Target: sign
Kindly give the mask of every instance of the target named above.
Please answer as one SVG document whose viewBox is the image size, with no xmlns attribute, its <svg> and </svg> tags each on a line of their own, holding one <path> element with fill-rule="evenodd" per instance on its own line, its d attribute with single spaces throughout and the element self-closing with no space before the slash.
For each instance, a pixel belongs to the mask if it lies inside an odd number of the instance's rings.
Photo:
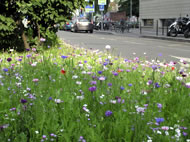
<svg viewBox="0 0 190 142">
<path fill-rule="evenodd" d="M 94 7 L 94 5 L 89 6 L 91 5 L 87 5 L 85 8 L 85 12 L 87 13 L 91 13 L 95 12 Z"/>
<path fill-rule="evenodd" d="M 100 11 L 104 11 L 104 5 L 99 5 L 99 9 Z"/>
<path fill-rule="evenodd" d="M 106 5 L 106 0 L 98 0 L 98 5 Z"/>
</svg>

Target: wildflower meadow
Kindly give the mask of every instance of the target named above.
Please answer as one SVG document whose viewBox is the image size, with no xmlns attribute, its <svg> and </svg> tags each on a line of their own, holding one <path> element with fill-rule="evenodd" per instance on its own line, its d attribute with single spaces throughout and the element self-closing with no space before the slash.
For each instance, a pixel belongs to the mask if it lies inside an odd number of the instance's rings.
<svg viewBox="0 0 190 142">
<path fill-rule="evenodd" d="M 106 45 L 104 53 L 97 50 L 89 50 L 78 47 L 74 47 L 64 42 L 54 47 L 50 47 L 46 50 L 42 52 L 35 48 L 28 50 L 23 53 L 18 53 L 13 50 L 8 52 L 0 53 L 0 142 L 48 142 L 52 141 L 59 142 L 154 142 L 190 142 L 190 73 L 189 64 L 181 59 L 179 62 L 172 62 L 159 61 L 157 57 L 149 61 L 144 58 L 132 57 L 131 59 L 113 56 L 113 47 Z"/>
</svg>

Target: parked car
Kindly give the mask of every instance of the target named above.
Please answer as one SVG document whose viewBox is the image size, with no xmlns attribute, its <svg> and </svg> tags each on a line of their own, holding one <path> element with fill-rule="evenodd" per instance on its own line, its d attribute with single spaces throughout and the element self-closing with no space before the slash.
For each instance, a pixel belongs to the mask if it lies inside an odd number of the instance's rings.
<svg viewBox="0 0 190 142">
<path fill-rule="evenodd" d="M 71 30 L 71 28 L 72 22 L 70 21 L 68 22 L 66 22 L 63 26 L 63 30 Z"/>
<path fill-rule="evenodd" d="M 71 31 L 75 32 L 82 31 L 86 31 L 86 32 L 90 31 L 90 33 L 93 33 L 93 23 L 91 23 L 89 19 L 85 17 L 79 17 L 72 20 L 71 28 Z"/>
</svg>

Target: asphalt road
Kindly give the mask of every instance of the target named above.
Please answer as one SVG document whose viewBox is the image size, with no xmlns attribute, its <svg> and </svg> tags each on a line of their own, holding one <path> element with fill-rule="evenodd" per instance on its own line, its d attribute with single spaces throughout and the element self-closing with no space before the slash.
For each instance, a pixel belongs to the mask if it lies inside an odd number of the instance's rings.
<svg viewBox="0 0 190 142">
<path fill-rule="evenodd" d="M 79 33 L 75 33 L 68 31 L 58 31 L 57 35 L 66 42 L 72 45 L 79 47 L 83 47 L 89 49 L 98 49 L 102 51 L 105 50 L 105 46 L 108 45 L 115 49 L 113 54 L 118 56 L 118 55 L 129 59 L 133 57 L 146 57 L 147 60 L 153 60 L 157 59 L 161 61 L 179 61 L 179 59 L 182 59 L 188 61 L 186 62 L 190 62 L 190 43 L 182 42 L 170 41 L 154 39 L 141 38 L 136 35 L 130 35 L 131 33 L 116 35 L 97 32 L 95 31 L 93 34 L 81 32 Z"/>
</svg>

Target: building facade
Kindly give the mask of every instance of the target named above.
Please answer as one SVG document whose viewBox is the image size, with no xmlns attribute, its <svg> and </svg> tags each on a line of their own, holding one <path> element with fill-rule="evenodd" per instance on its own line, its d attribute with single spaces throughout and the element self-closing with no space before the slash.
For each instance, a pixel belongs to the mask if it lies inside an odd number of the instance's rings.
<svg viewBox="0 0 190 142">
<path fill-rule="evenodd" d="M 167 25 L 177 18 L 181 17 L 185 17 L 188 15 L 190 18 L 190 0 L 139 0 L 139 4 L 140 10 L 139 9 L 140 18 L 139 16 L 142 26 L 152 27 L 156 28 L 158 24 L 158 27 L 166 26 Z"/>
</svg>

